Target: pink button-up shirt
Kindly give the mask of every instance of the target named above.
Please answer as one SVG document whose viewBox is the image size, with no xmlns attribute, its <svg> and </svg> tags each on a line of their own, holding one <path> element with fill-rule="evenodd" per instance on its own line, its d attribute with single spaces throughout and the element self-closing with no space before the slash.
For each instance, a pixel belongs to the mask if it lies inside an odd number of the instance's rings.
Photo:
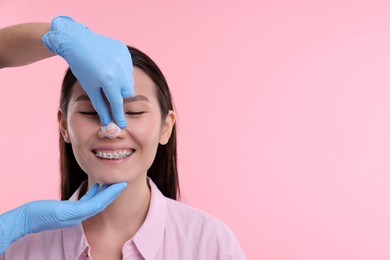
<svg viewBox="0 0 390 260">
<path fill-rule="evenodd" d="M 177 201 L 164 197 L 153 182 L 149 179 L 151 190 L 151 197 L 150 206 L 145 221 L 135 235 L 123 245 L 122 250 L 123 259 L 164 259 L 173 260 L 178 259 L 182 260 L 199 259 L 203 260 L 214 259 L 246 259 L 235 237 L 228 227 L 220 221 L 208 214 Z M 90 248 L 81 224 L 75 227 L 43 232 L 26 236 L 13 243 L 0 258 L 0 260 L 20 260 L 29 259 L 33 260 L 54 259 L 76 260 L 91 259 Z M 78 198 L 80 187 L 69 200 L 74 201 Z"/>
</svg>

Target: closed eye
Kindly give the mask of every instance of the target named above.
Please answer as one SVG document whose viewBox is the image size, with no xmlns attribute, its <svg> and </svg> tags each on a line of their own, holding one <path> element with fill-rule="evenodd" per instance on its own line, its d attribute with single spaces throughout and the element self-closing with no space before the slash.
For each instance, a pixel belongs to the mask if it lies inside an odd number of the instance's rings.
<svg viewBox="0 0 390 260">
<path fill-rule="evenodd" d="M 141 112 L 126 112 L 126 115 L 132 115 L 130 116 L 140 115 L 146 113 L 143 111 L 139 111 Z M 95 111 L 88 112 L 86 111 L 81 111 L 78 113 L 85 115 L 97 115 L 97 112 Z"/>
<path fill-rule="evenodd" d="M 97 112 L 93 111 L 89 112 L 81 111 L 78 113 L 85 115 L 97 115 Z"/>
<path fill-rule="evenodd" d="M 143 111 L 139 111 L 141 112 L 126 112 L 127 115 L 135 116 L 136 115 L 140 115 L 146 113 Z"/>
</svg>

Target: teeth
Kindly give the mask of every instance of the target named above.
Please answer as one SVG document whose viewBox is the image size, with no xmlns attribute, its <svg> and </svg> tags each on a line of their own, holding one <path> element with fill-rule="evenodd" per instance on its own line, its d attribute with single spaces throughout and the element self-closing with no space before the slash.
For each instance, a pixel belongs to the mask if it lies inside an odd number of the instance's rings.
<svg viewBox="0 0 390 260">
<path fill-rule="evenodd" d="M 120 159 L 128 157 L 131 155 L 132 155 L 133 152 L 129 151 L 123 151 L 109 152 L 105 152 L 98 151 L 95 155 L 100 158 L 109 159 Z"/>
</svg>

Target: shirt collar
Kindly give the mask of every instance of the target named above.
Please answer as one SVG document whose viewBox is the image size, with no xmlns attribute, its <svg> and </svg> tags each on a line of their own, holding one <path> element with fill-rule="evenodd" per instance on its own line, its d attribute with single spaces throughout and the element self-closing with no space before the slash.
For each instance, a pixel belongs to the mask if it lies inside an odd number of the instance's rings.
<svg viewBox="0 0 390 260">
<path fill-rule="evenodd" d="M 133 241 L 139 251 L 146 260 L 155 258 L 162 242 L 165 230 L 167 217 L 167 203 L 166 199 L 151 179 L 148 177 L 148 181 L 151 191 L 151 198 L 148 212 L 144 222 L 133 238 L 126 242 L 122 249 L 123 256 L 125 255 L 126 247 L 131 247 L 131 241 Z M 81 224 L 74 227 L 63 229 L 63 243 L 65 255 L 65 259 L 78 259 L 89 247 Z M 70 201 L 77 201 L 78 199 L 80 190 L 83 184 L 81 184 L 74 194 L 71 196 Z"/>
</svg>

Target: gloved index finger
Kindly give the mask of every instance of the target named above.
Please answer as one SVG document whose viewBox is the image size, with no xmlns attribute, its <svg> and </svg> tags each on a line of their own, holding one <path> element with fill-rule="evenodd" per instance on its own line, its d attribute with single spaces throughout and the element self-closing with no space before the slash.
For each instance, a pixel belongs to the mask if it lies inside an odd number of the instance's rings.
<svg viewBox="0 0 390 260">
<path fill-rule="evenodd" d="M 102 89 L 109 102 L 110 103 L 112 116 L 116 124 L 121 128 L 127 127 L 126 126 L 126 121 L 124 117 L 123 102 L 123 98 L 121 93 L 119 92 L 114 92 L 106 87 Z"/>
<path fill-rule="evenodd" d="M 84 201 L 78 206 L 82 207 L 85 211 L 85 216 L 86 218 L 91 217 L 95 215 L 103 210 L 111 203 L 115 200 L 127 185 L 126 181 L 120 183 L 112 184 L 111 186 L 102 191 L 97 193 L 94 197 L 86 201 Z"/>
</svg>

